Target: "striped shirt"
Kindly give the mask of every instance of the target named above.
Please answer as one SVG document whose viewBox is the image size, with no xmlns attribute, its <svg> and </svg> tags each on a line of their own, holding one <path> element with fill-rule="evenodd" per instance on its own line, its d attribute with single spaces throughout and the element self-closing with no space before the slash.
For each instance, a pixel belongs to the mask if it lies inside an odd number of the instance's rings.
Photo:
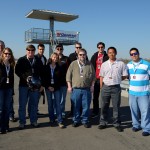
<svg viewBox="0 0 150 150">
<path fill-rule="evenodd" d="M 149 86 L 150 72 L 150 63 L 142 59 L 140 59 L 139 63 L 134 64 L 133 61 L 132 61 L 127 64 L 129 77 L 129 94 L 137 96 L 149 95 L 150 94 L 149 90 Z"/>
<path fill-rule="evenodd" d="M 100 72 L 100 76 L 103 77 L 103 81 L 106 86 L 107 84 L 107 86 L 120 84 L 122 80 L 122 76 L 127 76 L 127 68 L 125 64 L 124 63 L 124 62 L 117 60 L 115 62 L 111 63 L 110 60 L 108 60 L 102 64 Z"/>
</svg>

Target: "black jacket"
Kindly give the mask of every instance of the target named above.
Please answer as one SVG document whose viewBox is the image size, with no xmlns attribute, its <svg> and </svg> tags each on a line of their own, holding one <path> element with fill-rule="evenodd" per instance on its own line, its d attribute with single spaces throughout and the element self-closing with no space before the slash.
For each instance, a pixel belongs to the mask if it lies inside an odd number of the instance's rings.
<svg viewBox="0 0 150 150">
<path fill-rule="evenodd" d="M 51 84 L 51 80 L 52 78 L 50 64 L 49 62 L 45 67 L 44 76 L 44 85 L 46 89 L 50 86 L 54 88 L 54 91 L 61 89 L 60 88 L 61 72 L 61 69 L 59 65 L 57 63 L 55 68 L 54 70 L 54 74 L 53 76 L 54 82 L 54 84 Z"/>
<path fill-rule="evenodd" d="M 91 63 L 92 63 L 95 70 L 96 72 L 96 61 L 98 56 L 98 52 L 96 52 L 96 54 L 95 52 L 91 58 Z M 106 52 L 104 50 L 104 53 L 103 62 L 107 61 L 109 58 Z"/>
<path fill-rule="evenodd" d="M 45 56 L 44 55 L 42 56 L 44 59 L 44 65 L 39 54 L 36 54 L 35 57 L 39 59 L 45 67 L 46 63 L 47 65 L 47 60 Z"/>
<path fill-rule="evenodd" d="M 70 64 L 70 61 L 68 57 L 63 55 L 59 60 L 59 64 L 61 69 L 61 76 L 60 85 L 62 86 L 66 86 L 67 85 L 66 80 L 66 75 L 68 68 Z"/>
<path fill-rule="evenodd" d="M 29 76 L 33 76 L 41 78 L 42 84 L 43 86 L 43 71 L 44 71 L 42 62 L 36 57 L 34 57 L 35 60 L 32 67 L 29 61 L 26 56 L 22 56 L 24 57 L 20 57 L 17 62 L 15 69 L 15 71 L 16 75 L 20 78 L 19 85 L 20 86 L 28 86 L 27 83 L 27 77 Z M 32 73 L 32 69 L 34 69 L 34 73 Z"/>
<path fill-rule="evenodd" d="M 77 60 L 77 53 L 75 51 L 73 54 L 72 52 L 69 56 L 69 58 L 70 62 L 74 62 L 72 61 Z"/>
<path fill-rule="evenodd" d="M 14 68 L 10 66 L 9 77 L 9 83 L 6 83 L 7 79 L 7 75 L 5 65 L 0 63 L 0 89 L 13 88 L 14 88 Z"/>
</svg>

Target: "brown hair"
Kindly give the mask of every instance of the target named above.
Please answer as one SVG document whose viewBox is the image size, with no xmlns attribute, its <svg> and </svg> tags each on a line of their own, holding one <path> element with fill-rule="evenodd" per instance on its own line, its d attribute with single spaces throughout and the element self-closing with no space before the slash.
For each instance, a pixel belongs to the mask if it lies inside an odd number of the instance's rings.
<svg viewBox="0 0 150 150">
<path fill-rule="evenodd" d="M 12 50 L 8 47 L 4 48 L 4 50 L 2 52 L 2 54 L 0 59 L 0 63 L 3 63 L 4 59 L 4 54 L 6 50 L 10 52 L 9 53 L 11 54 L 11 56 L 9 60 L 10 65 L 13 67 L 15 66 L 15 58 L 14 58 Z"/>
</svg>

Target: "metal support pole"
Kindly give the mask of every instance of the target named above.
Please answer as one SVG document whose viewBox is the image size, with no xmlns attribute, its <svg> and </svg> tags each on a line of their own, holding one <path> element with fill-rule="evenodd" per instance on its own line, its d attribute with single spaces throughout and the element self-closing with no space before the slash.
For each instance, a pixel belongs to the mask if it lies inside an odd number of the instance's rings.
<svg viewBox="0 0 150 150">
<path fill-rule="evenodd" d="M 50 18 L 50 29 L 51 35 L 49 47 L 49 57 L 53 52 L 53 48 L 54 44 L 53 46 L 54 42 L 54 19 L 52 18 Z M 51 42 L 51 40 L 52 40 L 52 41 Z"/>
</svg>

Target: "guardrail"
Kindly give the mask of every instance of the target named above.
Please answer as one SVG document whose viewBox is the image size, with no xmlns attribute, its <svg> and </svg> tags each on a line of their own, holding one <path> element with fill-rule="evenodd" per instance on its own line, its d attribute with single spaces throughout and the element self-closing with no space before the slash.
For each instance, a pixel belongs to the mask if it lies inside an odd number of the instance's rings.
<svg viewBox="0 0 150 150">
<path fill-rule="evenodd" d="M 121 85 L 122 90 L 128 91 L 129 87 L 129 81 L 128 80 L 124 80 L 122 81 L 120 87 Z"/>
</svg>

